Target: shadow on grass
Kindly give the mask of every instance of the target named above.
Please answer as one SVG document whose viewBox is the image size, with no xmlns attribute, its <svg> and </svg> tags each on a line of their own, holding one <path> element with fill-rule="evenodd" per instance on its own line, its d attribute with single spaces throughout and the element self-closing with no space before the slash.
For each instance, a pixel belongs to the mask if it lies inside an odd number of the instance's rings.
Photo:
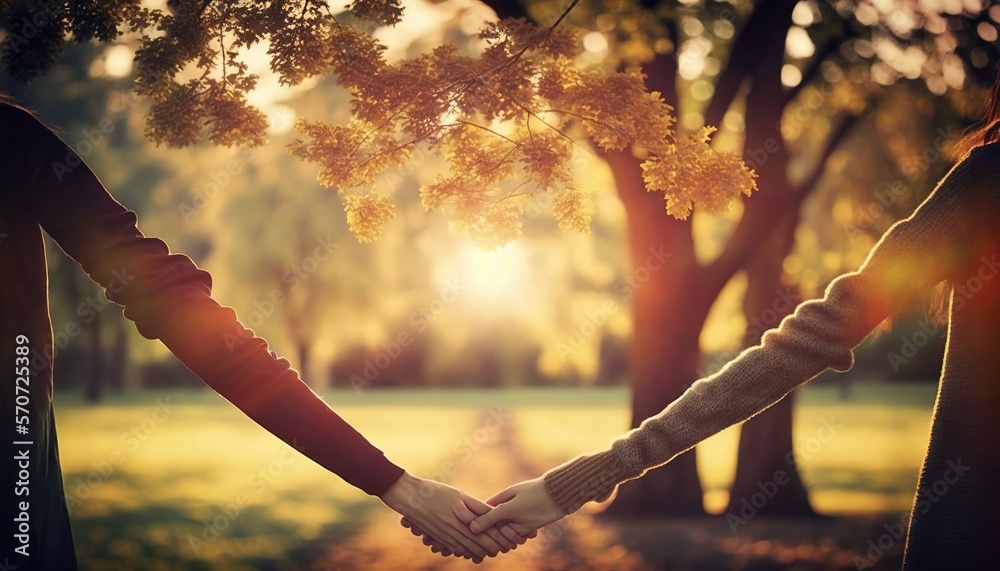
<svg viewBox="0 0 1000 571">
<path fill-rule="evenodd" d="M 657 569 L 712 571 L 729 571 L 736 569 L 754 571 L 774 571 L 792 569 L 799 571 L 844 571 L 860 569 L 900 569 L 905 545 L 905 530 L 902 537 L 895 537 L 888 531 L 900 522 L 901 514 L 889 514 L 842 517 L 788 519 L 756 517 L 735 530 L 723 517 L 708 517 L 693 519 L 659 520 L 655 519 L 607 524 L 615 535 L 618 543 Z M 904 531 L 903 526 L 893 531 Z"/>
<path fill-rule="evenodd" d="M 277 571 L 303 569 L 325 549 L 345 541 L 367 525 L 378 503 L 370 500 L 337 504 L 337 520 L 324 525 L 318 530 L 307 530 L 303 524 L 292 519 L 275 517 L 273 507 L 262 505 L 248 505 L 240 509 L 227 511 L 217 506 L 197 506 L 212 510 L 209 518 L 196 517 L 193 502 L 185 506 L 153 502 L 136 508 L 116 508 L 104 513 L 91 509 L 88 514 L 71 516 L 78 560 L 83 571 L 181 570 L 202 571 L 244 570 Z"/>
<path fill-rule="evenodd" d="M 864 493 L 888 497 L 912 495 L 916 488 L 917 482 L 916 474 L 910 469 L 882 469 L 876 472 L 850 468 L 839 468 L 833 467 L 811 473 L 807 478 L 810 492 L 825 491 Z"/>
</svg>

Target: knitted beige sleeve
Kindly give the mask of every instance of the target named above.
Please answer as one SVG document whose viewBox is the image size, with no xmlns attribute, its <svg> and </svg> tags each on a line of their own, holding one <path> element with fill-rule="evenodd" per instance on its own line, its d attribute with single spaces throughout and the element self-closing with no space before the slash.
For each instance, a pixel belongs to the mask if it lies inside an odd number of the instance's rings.
<svg viewBox="0 0 1000 571">
<path fill-rule="evenodd" d="M 828 368 L 843 372 L 853 366 L 853 349 L 884 319 L 955 272 L 963 255 L 968 255 L 966 230 L 976 189 L 987 185 L 968 159 L 955 167 L 911 216 L 893 226 L 876 245 L 859 271 L 841 276 L 831 283 L 822 299 L 805 302 L 777 328 L 766 333 L 759 345 L 748 349 L 713 376 L 698 381 L 669 406 L 614 442 L 608 450 L 579 457 L 544 474 L 546 490 L 568 515 L 587 502 L 607 499 L 619 483 L 639 477 L 646 471 L 663 464 L 720 430 L 753 417 Z"/>
</svg>

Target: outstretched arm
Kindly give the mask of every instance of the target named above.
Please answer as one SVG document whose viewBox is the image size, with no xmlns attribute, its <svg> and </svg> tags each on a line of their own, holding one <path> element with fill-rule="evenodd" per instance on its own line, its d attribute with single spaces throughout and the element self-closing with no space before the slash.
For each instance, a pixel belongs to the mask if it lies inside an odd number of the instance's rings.
<svg viewBox="0 0 1000 571">
<path fill-rule="evenodd" d="M 345 480 L 372 495 L 380 495 L 404 473 L 308 389 L 288 363 L 268 350 L 267 343 L 241 324 L 232 308 L 220 306 L 211 296 L 212 277 L 183 254 L 171 254 L 163 240 L 144 236 L 136 227 L 136 215 L 114 200 L 89 168 L 58 137 L 28 113 L 9 106 L 0 106 L 5 151 L 13 152 L 12 171 L 23 175 L 12 182 L 13 191 L 25 196 L 25 208 L 30 209 L 44 230 L 105 289 L 107 298 L 125 307 L 124 313 L 146 339 L 160 339 L 189 369 L 266 429 Z"/>
<path fill-rule="evenodd" d="M 914 298 L 929 291 L 937 283 L 958 274 L 964 260 L 973 255 L 965 229 L 977 197 L 983 196 L 989 178 L 966 161 L 956 167 L 911 217 L 893 226 L 875 247 L 859 271 L 842 276 L 830 284 L 823 299 L 804 303 L 776 329 L 765 334 L 760 345 L 747 350 L 718 373 L 695 383 L 666 409 L 615 441 L 609 449 L 575 459 L 545 474 L 543 478 L 516 485 L 497 496 L 508 501 L 475 521 L 473 531 L 508 521 L 519 531 L 547 524 L 579 509 L 586 502 L 607 499 L 620 483 L 639 477 L 648 470 L 665 463 L 720 430 L 753 417 L 828 368 L 843 372 L 853 365 L 853 350 L 883 319 L 911 305 Z"/>
<path fill-rule="evenodd" d="M 289 363 L 269 350 L 265 341 L 243 326 L 232 309 L 218 304 L 211 296 L 211 275 L 197 267 L 188 256 L 172 254 L 161 240 L 144 236 L 136 227 L 136 215 L 114 200 L 89 168 L 64 142 L 27 112 L 0 103 L 0 149 L 4 157 L 3 174 L 6 192 L 17 193 L 18 199 L 69 256 L 79 262 L 92 279 L 105 288 L 108 299 L 126 307 L 124 312 L 145 338 L 159 339 L 196 375 L 267 430 L 341 478 L 369 494 L 382 497 L 393 509 L 404 509 L 394 500 L 414 480 L 403 478 L 404 473 L 309 389 Z M 453 514 L 429 509 L 458 502 L 453 493 L 437 490 L 435 503 L 399 512 L 420 520 L 457 554 L 480 557 L 498 552 L 501 546 L 473 535 Z"/>
</svg>

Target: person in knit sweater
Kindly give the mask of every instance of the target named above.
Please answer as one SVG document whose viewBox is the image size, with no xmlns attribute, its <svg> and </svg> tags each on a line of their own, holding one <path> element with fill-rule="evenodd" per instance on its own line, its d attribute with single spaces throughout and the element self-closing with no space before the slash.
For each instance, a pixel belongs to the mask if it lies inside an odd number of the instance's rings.
<svg viewBox="0 0 1000 571">
<path fill-rule="evenodd" d="M 642 476 L 646 471 L 664 464 L 720 430 L 753 417 L 827 369 L 844 372 L 853 365 L 853 349 L 884 320 L 910 308 L 914 299 L 928 294 L 939 282 L 946 281 L 949 290 L 947 346 L 932 420 L 931 436 L 911 513 L 904 562 L 905 570 L 931 569 L 980 570 L 1000 568 L 1000 292 L 1000 84 L 998 77 L 986 117 L 967 139 L 971 148 L 911 216 L 887 230 L 858 270 L 839 277 L 828 286 L 824 298 L 803 303 L 777 327 L 716 374 L 694 383 L 681 397 L 600 452 L 579 457 L 552 470 L 540 478 L 512 486 L 487 502 L 499 506 L 471 524 L 474 532 L 508 521 L 520 534 L 538 528 L 579 510 L 586 502 L 607 500 L 619 484 Z"/>
<path fill-rule="evenodd" d="M 0 352 L 5 364 L 0 370 L 0 423 L 9 434 L 2 445 L 2 475 L 16 512 L 4 517 L 0 566 L 51 571 L 77 568 L 59 459 L 52 401 L 53 338 L 50 321 L 43 230 L 97 282 L 105 288 L 108 299 L 124 306 L 124 313 L 147 339 L 159 339 L 195 374 L 267 430 L 335 474 L 418 524 L 440 543 L 443 553 L 477 559 L 506 551 L 525 541 L 507 528 L 477 535 L 467 528 L 472 519 L 491 507 L 449 486 L 412 476 L 390 461 L 306 386 L 288 362 L 269 351 L 266 342 L 241 325 L 233 309 L 219 305 L 211 296 L 211 276 L 182 254 L 170 253 L 165 242 L 143 235 L 136 226 L 137 216 L 114 200 L 78 155 L 30 113 L 0 98 L 0 327 Z"/>
</svg>

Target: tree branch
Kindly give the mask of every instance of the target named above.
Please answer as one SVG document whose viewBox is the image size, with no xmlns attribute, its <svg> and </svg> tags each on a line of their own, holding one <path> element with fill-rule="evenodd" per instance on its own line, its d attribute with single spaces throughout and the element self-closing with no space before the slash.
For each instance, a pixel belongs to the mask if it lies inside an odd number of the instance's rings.
<svg viewBox="0 0 1000 571">
<path fill-rule="evenodd" d="M 754 59 L 758 50 L 753 47 L 760 42 L 760 30 L 764 28 L 758 21 L 763 10 L 758 6 L 752 13 L 732 44 L 729 52 L 730 56 L 723 70 L 719 75 L 714 87 L 713 95 L 704 113 L 706 125 L 719 125 L 726 112 L 730 107 L 745 79 L 750 76 L 755 68 Z"/>
<path fill-rule="evenodd" d="M 667 30 L 667 37 L 675 48 L 668 54 L 658 54 L 648 66 L 646 83 L 648 89 L 660 92 L 665 102 L 673 107 L 676 115 L 680 115 L 679 110 L 680 100 L 677 88 L 679 36 L 677 21 L 672 19 L 664 22 Z"/>
<path fill-rule="evenodd" d="M 707 279 L 726 281 L 746 263 L 760 245 L 764 243 L 779 225 L 774 221 L 781 220 L 784 216 L 798 211 L 803 201 L 815 188 L 829 158 L 857 122 L 860 116 L 847 113 L 843 113 L 837 120 L 821 151 L 813 168 L 803 181 L 786 192 L 782 192 L 777 188 L 750 198 L 753 204 L 748 204 L 741 219 L 729 240 L 723 253 L 706 268 Z"/>
<path fill-rule="evenodd" d="M 580 0 L 572 0 L 570 4 L 560 15 L 557 19 L 550 27 L 550 31 L 555 29 L 564 19 L 576 6 Z"/>
<path fill-rule="evenodd" d="M 516 0 L 482 0 L 482 3 L 497 13 L 498 19 L 514 18 L 512 19 L 524 18 L 530 21 L 534 21 L 529 15 L 523 6 Z"/>
<path fill-rule="evenodd" d="M 807 176 L 795 186 L 795 194 L 799 203 L 814 191 L 825 169 L 828 159 L 839 146 L 859 120 L 861 116 L 844 111 L 838 115 L 824 144 Z"/>
<path fill-rule="evenodd" d="M 727 241 L 722 253 L 705 267 L 706 279 L 712 282 L 705 287 L 722 287 L 736 271 L 742 268 L 775 228 L 775 221 L 781 219 L 794 204 L 793 190 L 787 176 L 787 154 L 786 143 L 780 131 L 783 106 L 781 100 L 783 89 L 780 83 L 780 70 L 783 65 L 787 32 L 792 23 L 791 14 L 796 0 L 763 0 L 758 3 L 730 49 L 730 60 L 717 82 L 717 87 L 705 115 L 705 124 L 718 125 L 744 82 L 751 83 L 746 97 L 747 107 L 746 135 L 743 146 L 744 151 L 766 149 L 767 157 L 754 166 L 760 176 L 758 183 L 765 190 L 756 194 L 746 202 L 743 215 Z"/>
<path fill-rule="evenodd" d="M 794 100 L 804 88 L 811 84 L 821 70 L 823 62 L 837 51 L 840 47 L 852 35 L 850 33 L 827 41 L 805 68 L 802 73 L 802 79 L 797 85 L 787 90 L 783 103 L 783 107 L 787 106 L 790 102 Z"/>
<path fill-rule="evenodd" d="M 515 147 L 520 146 L 517 142 L 507 137 L 488 127 L 468 121 L 461 120 L 457 120 L 453 123 L 449 124 L 442 124 L 441 127 L 444 128 L 460 125 L 465 125 L 478 128 L 487 131 L 495 136 L 513 144 Z"/>
<path fill-rule="evenodd" d="M 195 14 L 197 16 L 195 17 L 200 17 L 204 12 L 212 0 L 203 0 L 203 1 L 199 7 Z"/>
</svg>

